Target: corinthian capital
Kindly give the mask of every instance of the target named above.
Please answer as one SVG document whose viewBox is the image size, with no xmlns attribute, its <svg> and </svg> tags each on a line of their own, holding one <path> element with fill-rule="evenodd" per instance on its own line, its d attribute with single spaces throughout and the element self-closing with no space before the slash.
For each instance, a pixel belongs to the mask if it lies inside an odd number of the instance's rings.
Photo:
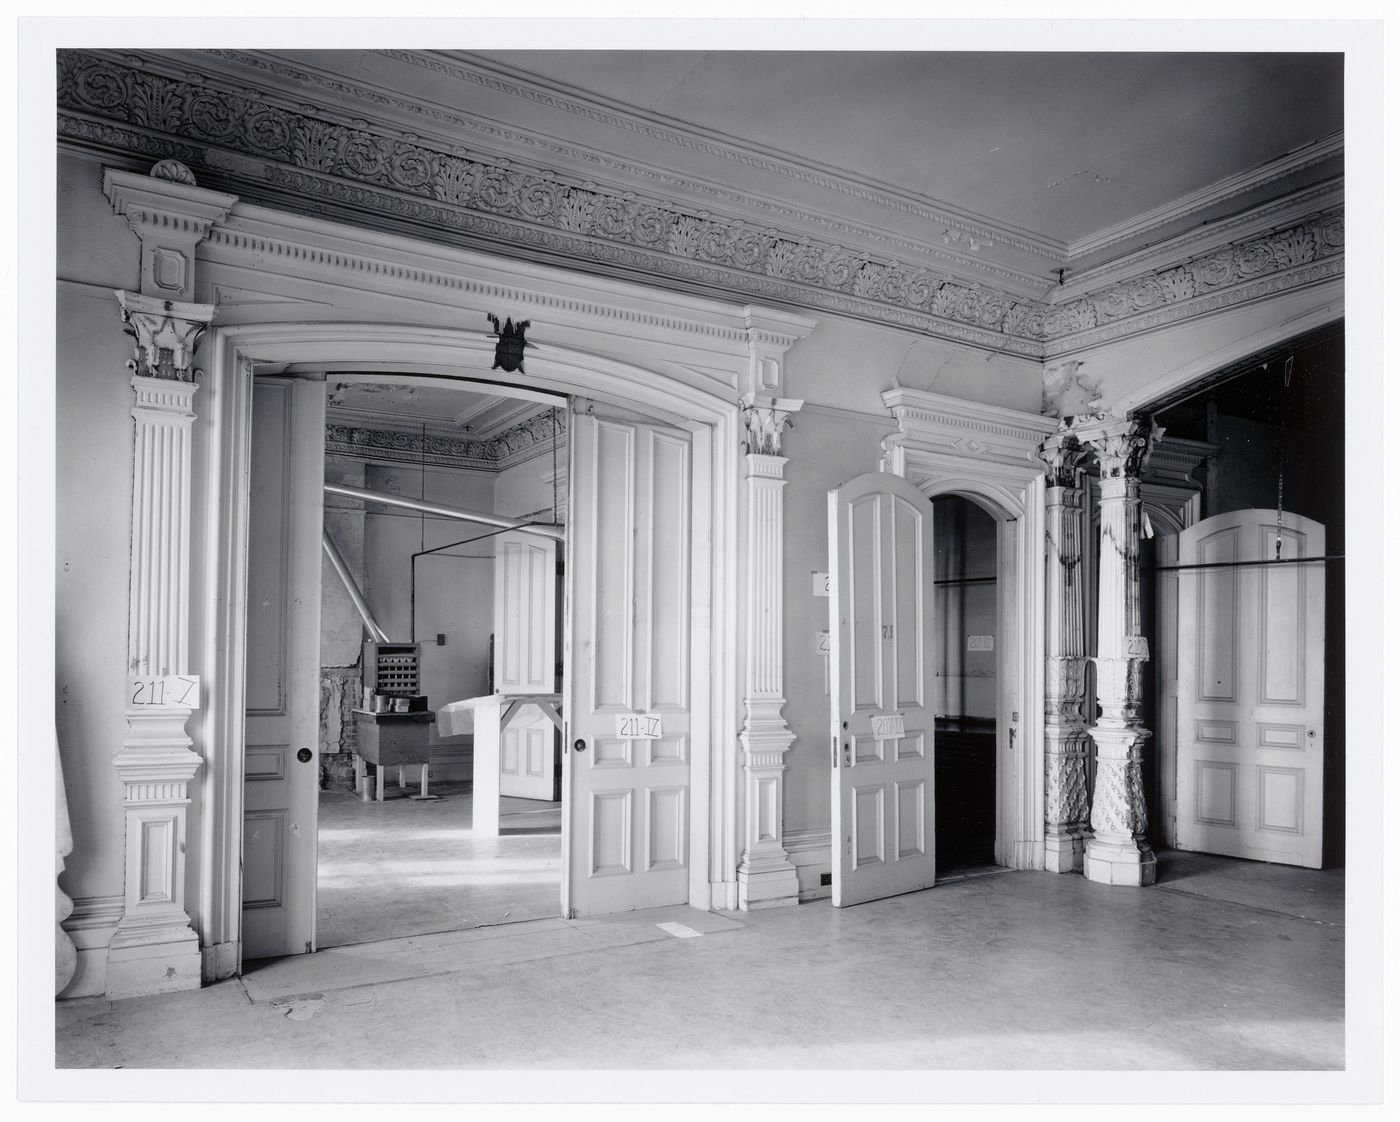
<svg viewBox="0 0 1400 1122">
<path fill-rule="evenodd" d="M 135 339 L 134 357 L 125 365 L 138 376 L 191 383 L 196 373 L 192 365 L 195 347 L 212 320 L 215 309 L 213 305 L 175 302 L 124 291 L 117 291 L 126 332 Z"/>
<path fill-rule="evenodd" d="M 745 425 L 745 440 L 746 450 L 748 454 L 781 455 L 781 437 L 790 420 L 791 415 L 801 409 L 804 403 L 802 399 L 765 398 L 749 392 L 742 397 L 741 402 Z"/>
<path fill-rule="evenodd" d="M 1165 430 L 1138 416 L 1102 413 L 1078 419 L 1073 429 L 1080 441 L 1091 449 L 1098 459 L 1101 479 L 1139 477 L 1146 459 L 1155 443 L 1165 434 Z"/>
<path fill-rule="evenodd" d="M 1077 435 L 1073 432 L 1068 423 L 1062 422 L 1059 430 L 1047 437 L 1037 451 L 1037 455 L 1044 462 L 1049 486 L 1056 487 L 1074 487 L 1077 482 L 1078 471 L 1091 454 L 1090 450 L 1082 445 Z"/>
</svg>

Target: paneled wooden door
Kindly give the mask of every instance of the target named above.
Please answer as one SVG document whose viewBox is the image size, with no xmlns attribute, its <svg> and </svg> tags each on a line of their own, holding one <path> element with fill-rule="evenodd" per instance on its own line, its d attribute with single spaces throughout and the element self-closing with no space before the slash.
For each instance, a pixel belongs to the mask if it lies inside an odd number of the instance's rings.
<svg viewBox="0 0 1400 1122">
<path fill-rule="evenodd" d="M 934 624 L 932 507 L 928 499 L 905 479 L 882 472 L 859 476 L 829 494 L 828 517 L 831 702 L 833 905 L 844 906 L 925 888 L 935 881 L 933 660 Z"/>
<path fill-rule="evenodd" d="M 557 544 L 535 534 L 512 531 L 496 537 L 494 682 L 497 692 L 504 694 L 550 694 L 556 692 L 556 592 Z M 517 717 L 501 732 L 500 795 L 549 801 L 555 798 L 555 764 L 557 731 L 552 721 L 533 705 Z"/>
<path fill-rule="evenodd" d="M 325 391 L 321 383 L 277 378 L 258 378 L 254 385 L 249 506 L 244 774 L 242 954 L 243 960 L 311 952 L 315 944 L 317 813 L 319 778 L 319 668 Z"/>
<path fill-rule="evenodd" d="M 565 684 L 564 914 L 582 916 L 683 903 L 688 901 L 692 706 L 691 685 L 691 433 L 675 428 L 574 412 L 571 427 L 570 505 L 567 574 L 569 661 Z"/>
<path fill-rule="evenodd" d="M 1213 566 L 1179 571 L 1178 658 L 1177 847 L 1184 849 L 1318 868 L 1322 852 L 1323 702 L 1325 575 L 1322 562 L 1271 566 L 1246 563 L 1323 556 L 1326 550 L 1323 525 L 1295 514 L 1256 509 L 1219 514 L 1181 532 L 1178 564 Z"/>
</svg>

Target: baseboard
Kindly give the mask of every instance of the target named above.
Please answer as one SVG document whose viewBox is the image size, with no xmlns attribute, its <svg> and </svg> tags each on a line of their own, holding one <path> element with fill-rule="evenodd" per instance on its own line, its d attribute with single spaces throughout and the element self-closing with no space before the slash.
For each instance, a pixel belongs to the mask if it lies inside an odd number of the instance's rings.
<svg viewBox="0 0 1400 1122">
<path fill-rule="evenodd" d="M 107 982 L 108 947 L 124 909 L 124 898 L 119 895 L 74 899 L 73 913 L 61 924 L 74 943 L 77 954 L 76 968 L 73 977 L 59 996 L 60 1000 L 105 995 Z"/>
</svg>

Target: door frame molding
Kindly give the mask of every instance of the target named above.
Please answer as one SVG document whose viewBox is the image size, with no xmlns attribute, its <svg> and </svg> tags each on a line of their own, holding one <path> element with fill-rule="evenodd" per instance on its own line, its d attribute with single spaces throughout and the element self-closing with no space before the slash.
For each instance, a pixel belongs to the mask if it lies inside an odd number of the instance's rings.
<svg viewBox="0 0 1400 1122">
<path fill-rule="evenodd" d="M 200 416 L 194 493 L 198 506 L 193 649 L 198 651 L 209 697 L 197 720 L 196 748 L 208 762 L 200 778 L 196 924 L 206 953 L 206 983 L 241 969 L 242 760 L 251 399 L 254 373 L 318 375 L 338 369 L 456 377 L 477 388 L 517 382 L 642 410 L 650 409 L 692 431 L 693 547 L 707 558 L 708 597 L 692 596 L 693 646 L 692 697 L 696 699 L 692 766 L 689 903 L 700 908 L 736 908 L 740 797 L 736 788 L 739 697 L 738 524 L 742 422 L 737 392 L 759 354 L 780 353 L 814 326 L 810 319 L 754 306 L 738 307 L 529 264 L 243 205 L 201 247 L 201 268 L 220 313 L 207 345 L 206 405 Z M 486 327 L 488 311 L 535 322 L 524 375 L 492 370 L 495 340 Z"/>
<path fill-rule="evenodd" d="M 882 469 L 906 477 L 928 497 L 957 494 L 974 501 L 998 521 L 998 590 L 1001 651 L 998 662 L 1000 685 L 997 709 L 997 863 L 1016 869 L 1044 869 L 1044 776 L 1045 496 L 1044 465 L 1036 456 L 1042 441 L 1059 426 L 1057 419 L 901 387 L 881 395 L 901 429 L 883 441 Z"/>
</svg>

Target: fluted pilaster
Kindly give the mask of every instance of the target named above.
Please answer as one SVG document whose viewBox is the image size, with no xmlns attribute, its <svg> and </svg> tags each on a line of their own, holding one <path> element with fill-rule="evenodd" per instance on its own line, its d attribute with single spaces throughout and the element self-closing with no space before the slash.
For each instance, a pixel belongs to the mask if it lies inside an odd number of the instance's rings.
<svg viewBox="0 0 1400 1122">
<path fill-rule="evenodd" d="M 173 676 L 190 677 L 190 563 L 196 347 L 213 318 L 214 306 L 187 301 L 194 288 L 195 246 L 235 200 L 198 189 L 186 167 L 165 161 L 147 177 L 109 170 L 105 187 L 116 211 L 126 216 L 142 248 L 142 292 L 116 292 L 125 330 L 134 340 L 134 355 L 128 362 L 134 396 L 127 668 L 131 679 Z M 203 763 L 186 728 L 192 705 L 148 704 L 154 697 L 164 702 L 166 692 L 126 683 L 127 733 L 114 762 L 122 783 L 125 815 L 125 881 L 123 913 L 108 949 L 107 993 L 115 998 L 199 987 L 202 954 L 185 905 L 189 783 Z"/>
<path fill-rule="evenodd" d="M 745 455 L 747 511 L 745 567 L 746 607 L 746 639 L 744 721 L 740 736 L 745 787 L 744 846 L 739 868 L 739 903 L 744 910 L 797 904 L 798 875 L 783 846 L 783 790 L 784 756 L 795 738 L 781 712 L 785 704 L 783 677 L 783 501 L 785 457 L 777 454 L 788 418 L 803 402 L 776 398 L 758 402 L 750 394 L 745 400 L 749 455 Z"/>
</svg>

